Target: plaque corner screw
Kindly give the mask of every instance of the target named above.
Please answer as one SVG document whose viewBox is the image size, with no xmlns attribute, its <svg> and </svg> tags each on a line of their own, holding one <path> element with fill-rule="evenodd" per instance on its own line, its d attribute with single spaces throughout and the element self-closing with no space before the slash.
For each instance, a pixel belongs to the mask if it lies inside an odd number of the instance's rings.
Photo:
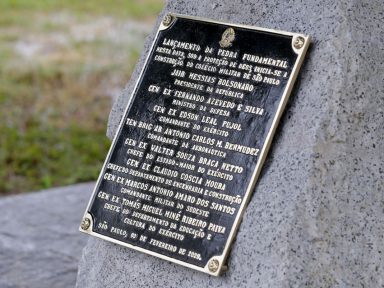
<svg viewBox="0 0 384 288">
<path fill-rule="evenodd" d="M 217 259 L 213 259 L 209 261 L 208 266 L 209 271 L 213 273 L 217 272 L 219 268 L 219 261 Z"/>
<path fill-rule="evenodd" d="M 81 223 L 81 226 L 80 226 L 82 230 L 86 230 L 90 227 L 91 223 L 90 219 L 86 217 L 84 217 Z"/>
<path fill-rule="evenodd" d="M 304 37 L 300 36 L 297 36 L 294 40 L 293 46 L 295 47 L 293 48 L 300 49 L 304 46 L 305 41 Z"/>
<path fill-rule="evenodd" d="M 168 26 L 172 23 L 173 19 L 173 16 L 170 14 L 166 14 L 163 19 L 162 22 L 162 23 L 164 26 Z"/>
</svg>

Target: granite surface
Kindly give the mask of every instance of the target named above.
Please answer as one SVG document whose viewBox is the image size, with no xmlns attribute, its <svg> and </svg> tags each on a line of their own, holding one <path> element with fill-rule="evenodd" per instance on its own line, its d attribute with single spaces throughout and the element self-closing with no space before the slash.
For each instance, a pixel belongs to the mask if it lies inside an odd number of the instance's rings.
<svg viewBox="0 0 384 288">
<path fill-rule="evenodd" d="M 86 236 L 78 231 L 80 221 L 94 185 L 94 183 L 87 183 L 71 186 L 51 189 L 38 192 L 0 198 L 1 223 L 0 228 L 0 288 L 63 288 L 74 287 L 76 280 L 78 262 L 81 255 L 81 251 L 87 240 Z"/>
<path fill-rule="evenodd" d="M 77 280 L 77 288 L 115 287 L 352 287 L 384 287 L 384 65 L 384 14 L 384 2 L 380 0 L 300 1 L 226 0 L 175 1 L 169 0 L 163 12 L 167 11 L 308 34 L 314 38 L 312 46 L 274 140 L 273 145 L 250 203 L 231 253 L 228 272 L 219 279 L 91 237 L 83 252 Z M 108 135 L 113 136 L 131 93 L 154 35 L 153 32 L 148 38 L 140 60 L 128 85 L 116 102 L 110 116 Z"/>
</svg>

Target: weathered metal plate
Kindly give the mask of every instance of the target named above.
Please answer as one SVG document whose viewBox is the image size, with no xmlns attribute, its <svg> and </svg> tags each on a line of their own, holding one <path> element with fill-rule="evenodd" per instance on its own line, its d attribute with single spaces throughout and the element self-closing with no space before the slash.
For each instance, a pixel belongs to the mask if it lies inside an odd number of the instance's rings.
<svg viewBox="0 0 384 288">
<path fill-rule="evenodd" d="M 83 220 L 80 231 L 216 276 L 224 269 L 227 256 L 246 205 L 249 200 L 278 123 L 309 44 L 309 37 L 297 34 L 219 22 L 180 15 L 167 15 L 160 26 L 151 50 L 103 167 Z"/>
</svg>

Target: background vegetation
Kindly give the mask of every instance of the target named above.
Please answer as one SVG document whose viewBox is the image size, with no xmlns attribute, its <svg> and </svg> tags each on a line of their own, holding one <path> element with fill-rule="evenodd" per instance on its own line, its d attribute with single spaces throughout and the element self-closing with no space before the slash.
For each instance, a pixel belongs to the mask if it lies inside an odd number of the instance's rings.
<svg viewBox="0 0 384 288">
<path fill-rule="evenodd" d="M 28 191 L 92 180 L 96 179 L 110 144 L 105 135 L 107 119 L 113 100 L 120 92 L 128 80 L 138 56 L 145 36 L 152 28 L 156 16 L 162 8 L 163 0 L 116 0 L 112 1 L 96 0 L 1 0 L 0 6 L 0 75 L 0 194 L 5 194 Z"/>
</svg>

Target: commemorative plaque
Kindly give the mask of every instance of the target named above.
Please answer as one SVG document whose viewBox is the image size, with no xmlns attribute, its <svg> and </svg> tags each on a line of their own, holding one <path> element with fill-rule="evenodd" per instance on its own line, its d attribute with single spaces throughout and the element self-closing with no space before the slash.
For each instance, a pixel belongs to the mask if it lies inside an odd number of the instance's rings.
<svg viewBox="0 0 384 288">
<path fill-rule="evenodd" d="M 130 101 L 123 116 L 82 221 L 80 231 L 216 276 L 225 269 L 226 260 L 244 211 L 253 190 L 275 131 L 309 44 L 309 37 L 298 34 L 220 22 L 181 15 L 169 14 L 163 19 Z"/>
</svg>

